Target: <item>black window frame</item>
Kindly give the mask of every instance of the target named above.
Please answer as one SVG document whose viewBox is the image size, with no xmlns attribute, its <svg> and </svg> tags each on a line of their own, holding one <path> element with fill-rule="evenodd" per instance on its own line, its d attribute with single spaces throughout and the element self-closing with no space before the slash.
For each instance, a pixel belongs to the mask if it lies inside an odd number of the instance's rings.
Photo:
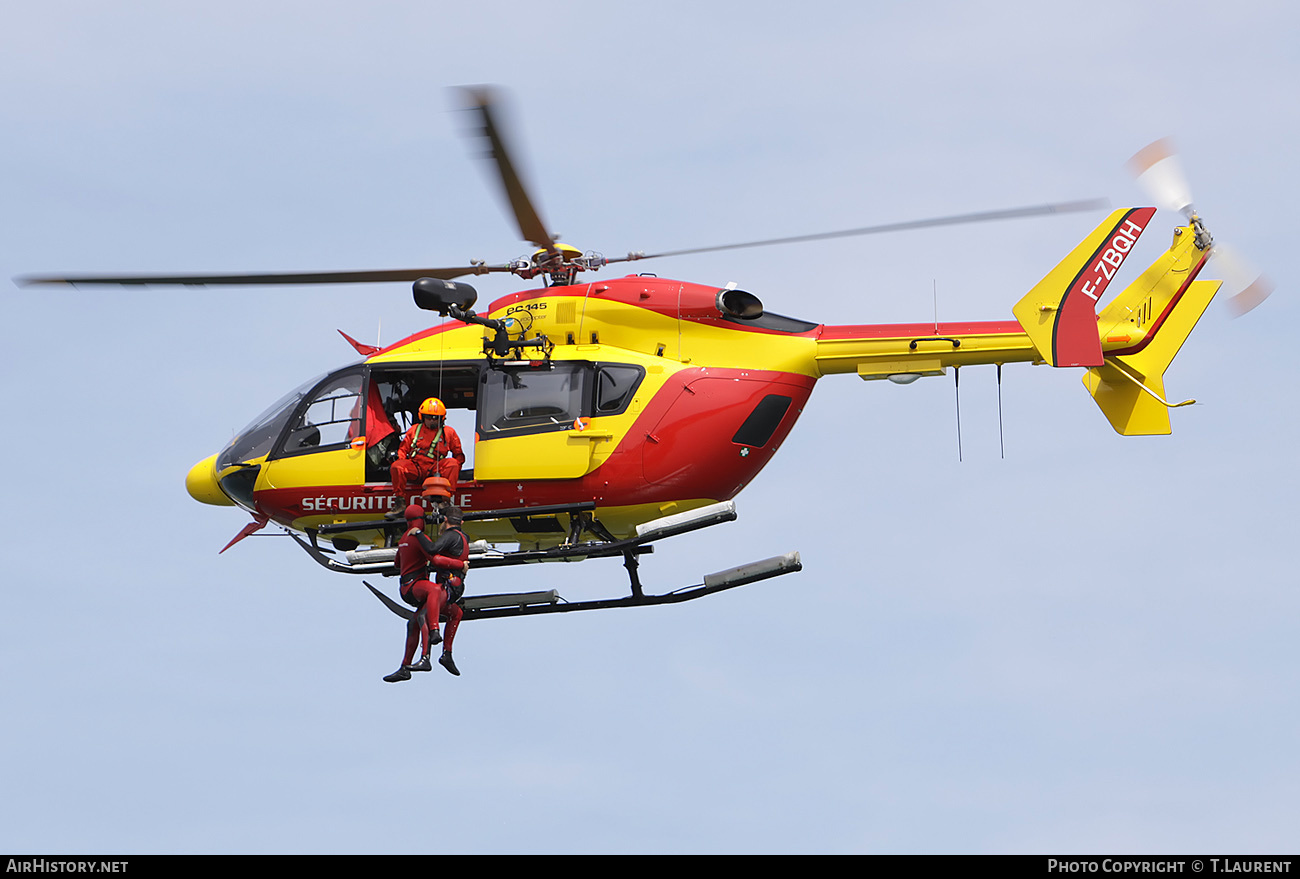
<svg viewBox="0 0 1300 879">
<path fill-rule="evenodd" d="M 624 413 L 632 403 L 646 375 L 646 369 L 641 365 L 612 362 L 595 362 L 593 366 L 588 417 L 613 417 Z M 599 409 L 600 380 L 602 372 L 610 369 L 631 370 L 637 373 L 629 388 L 625 391 L 619 405 L 612 410 L 604 411 Z"/>
</svg>

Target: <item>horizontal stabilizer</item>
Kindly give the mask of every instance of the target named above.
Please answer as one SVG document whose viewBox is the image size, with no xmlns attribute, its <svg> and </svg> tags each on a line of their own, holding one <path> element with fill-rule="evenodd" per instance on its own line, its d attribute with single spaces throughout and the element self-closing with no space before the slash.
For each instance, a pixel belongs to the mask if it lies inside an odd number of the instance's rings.
<svg viewBox="0 0 1300 879">
<path fill-rule="evenodd" d="M 1123 436 L 1171 434 L 1169 409 L 1190 404 L 1193 400 L 1170 404 L 1165 398 L 1163 374 L 1220 287 L 1221 281 L 1194 281 L 1186 284 L 1157 328 L 1138 349 L 1130 353 L 1107 357 L 1104 366 L 1087 370 L 1083 382 L 1115 430 Z"/>
</svg>

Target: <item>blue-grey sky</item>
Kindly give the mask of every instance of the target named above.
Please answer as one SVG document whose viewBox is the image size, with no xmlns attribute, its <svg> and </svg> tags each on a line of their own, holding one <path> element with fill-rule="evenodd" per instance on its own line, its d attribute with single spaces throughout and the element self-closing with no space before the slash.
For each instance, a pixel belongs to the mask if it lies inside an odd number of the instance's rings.
<svg viewBox="0 0 1300 879">
<path fill-rule="evenodd" d="M 219 271 L 400 267 L 504 260 L 526 252 L 451 109 L 447 86 L 490 81 L 511 91 L 514 129 L 549 225 L 583 249 L 671 249 L 1086 197 L 1144 204 L 1122 163 L 1154 138 L 1174 136 L 1209 228 L 1272 273 L 1280 292 L 1240 321 L 1213 305 L 1167 375 L 1169 396 L 1202 404 L 1174 411 L 1172 437 L 1118 438 L 1070 369 L 1007 367 L 1002 392 L 1006 458 L 1000 458 L 994 370 L 967 369 L 960 388 L 964 461 L 958 463 L 951 378 L 898 386 L 828 377 L 771 466 L 737 499 L 740 521 L 663 544 L 641 569 L 649 589 L 675 588 L 737 563 L 799 549 L 805 571 L 683 606 L 464 624 L 456 642 L 462 678 L 436 672 L 395 688 L 379 680 L 398 660 L 403 628 L 354 579 L 324 572 L 284 538 L 254 538 L 217 557 L 247 517 L 191 501 L 184 473 L 284 391 L 356 356 L 334 330 L 388 342 L 428 325 L 403 284 L 328 289 L 8 291 L 3 359 L 11 449 L 2 481 L 8 536 L 0 610 L 0 850 L 63 852 L 1280 852 L 1296 848 L 1300 685 L 1294 563 L 1296 286 L 1290 246 L 1300 17 L 1290 4 L 659 3 L 639 9 L 591 2 L 473 4 L 229 2 L 216 8 L 55 1 L 6 10 L 0 40 L 0 273 Z M 661 275 L 752 290 L 774 311 L 834 324 L 929 319 L 996 320 L 1101 219 L 1101 213 L 645 263 Z M 620 594 L 626 578 L 616 561 L 475 574 L 473 591 L 556 588 L 570 598 Z M 1154 260 L 1178 217 L 1161 212 L 1138 254 Z M 496 276 L 476 282 L 484 302 L 521 286 Z"/>
</svg>

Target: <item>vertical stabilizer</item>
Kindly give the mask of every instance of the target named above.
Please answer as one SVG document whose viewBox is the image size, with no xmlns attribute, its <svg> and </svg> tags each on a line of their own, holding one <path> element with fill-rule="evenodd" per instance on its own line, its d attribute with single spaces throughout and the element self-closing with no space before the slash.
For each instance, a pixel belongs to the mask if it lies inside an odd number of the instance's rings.
<svg viewBox="0 0 1300 879">
<path fill-rule="evenodd" d="M 1055 367 L 1081 366 L 1100 367 L 1103 363 L 1102 349 L 1097 327 L 1097 305 L 1111 280 L 1154 215 L 1156 208 L 1126 208 L 1115 211 L 1104 221 L 1023 298 L 1013 307 L 1013 312 L 1044 361 Z"/>
</svg>

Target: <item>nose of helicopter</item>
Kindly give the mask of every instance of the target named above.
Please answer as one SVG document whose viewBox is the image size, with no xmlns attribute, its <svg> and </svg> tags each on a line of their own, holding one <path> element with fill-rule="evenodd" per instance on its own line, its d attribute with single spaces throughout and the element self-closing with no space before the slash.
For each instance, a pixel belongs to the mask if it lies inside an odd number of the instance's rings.
<svg viewBox="0 0 1300 879">
<path fill-rule="evenodd" d="M 194 465 L 186 476 L 186 490 L 195 500 L 207 504 L 221 506 L 235 506 L 234 502 L 221 490 L 217 481 L 215 464 L 217 455 L 213 454 Z"/>
</svg>

